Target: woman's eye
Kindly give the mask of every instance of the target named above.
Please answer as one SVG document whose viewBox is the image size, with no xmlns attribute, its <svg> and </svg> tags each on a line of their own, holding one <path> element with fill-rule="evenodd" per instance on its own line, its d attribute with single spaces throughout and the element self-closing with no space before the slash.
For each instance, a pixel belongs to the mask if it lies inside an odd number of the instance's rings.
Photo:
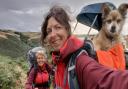
<svg viewBox="0 0 128 89">
<path fill-rule="evenodd" d="M 63 27 L 59 26 L 56 28 L 60 29 Z"/>
<path fill-rule="evenodd" d="M 58 26 L 55 27 L 56 31 L 57 30 L 61 28 Z"/>
<path fill-rule="evenodd" d="M 56 26 L 55 29 L 58 30 L 62 28 L 60 26 Z"/>
<path fill-rule="evenodd" d="M 50 34 L 52 30 L 50 28 L 46 30 L 47 34 Z"/>
</svg>

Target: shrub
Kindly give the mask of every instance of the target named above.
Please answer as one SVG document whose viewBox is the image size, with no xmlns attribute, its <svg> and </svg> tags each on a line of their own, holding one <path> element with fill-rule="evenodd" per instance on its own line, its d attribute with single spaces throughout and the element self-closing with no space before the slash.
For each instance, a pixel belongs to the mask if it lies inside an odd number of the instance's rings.
<svg viewBox="0 0 128 89">
<path fill-rule="evenodd" d="M 25 89 L 23 88 L 24 86 L 24 85 L 21 79 L 23 72 L 26 76 L 26 72 L 24 71 L 23 70 L 24 67 L 27 68 L 25 64 L 25 61 L 21 61 L 21 63 L 19 66 L 18 61 L 14 61 L 14 59 L 12 59 L 9 57 L 1 56 L 0 54 L 0 89 Z M 23 71 L 19 71 L 19 67 L 20 69 Z M 19 61 L 20 63 L 20 60 Z"/>
</svg>

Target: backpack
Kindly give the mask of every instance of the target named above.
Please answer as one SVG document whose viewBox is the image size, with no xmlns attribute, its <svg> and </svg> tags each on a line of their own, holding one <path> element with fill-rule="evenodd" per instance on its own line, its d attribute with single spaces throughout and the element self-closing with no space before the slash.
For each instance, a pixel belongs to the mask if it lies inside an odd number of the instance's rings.
<svg viewBox="0 0 128 89">
<path fill-rule="evenodd" d="M 37 74 L 37 68 L 39 67 L 37 66 L 36 56 L 35 56 L 36 52 L 41 51 L 43 50 L 45 52 L 45 49 L 41 47 L 35 47 L 29 50 L 29 51 L 27 52 L 27 61 L 28 61 L 28 65 L 29 65 L 29 71 L 27 72 L 27 76 L 29 76 L 29 74 L 33 67 L 34 68 L 34 80 Z M 49 78 L 48 86 L 50 86 L 50 83 L 51 82 Z M 33 80 L 33 89 L 35 85 Z M 49 77 L 50 78 L 50 77 Z"/>
<path fill-rule="evenodd" d="M 76 73 L 75 71 L 75 67 L 76 59 L 81 53 L 86 52 L 84 53 L 88 54 L 88 56 L 89 56 L 96 60 L 97 58 L 95 50 L 94 52 L 94 47 L 92 41 L 88 40 L 86 40 L 85 42 L 84 40 L 84 45 L 76 51 L 75 52 L 71 54 L 70 59 L 70 60 L 67 67 L 68 73 L 68 82 L 70 89 L 79 89 L 79 86 Z"/>
<path fill-rule="evenodd" d="M 41 47 L 35 47 L 31 49 L 27 52 L 27 60 L 29 65 L 29 69 L 30 68 L 36 64 L 36 60 L 34 59 L 36 59 L 35 54 L 37 51 L 40 51 L 45 49 Z"/>
<path fill-rule="evenodd" d="M 28 76 L 30 72 L 33 67 L 34 67 L 35 72 L 37 68 L 37 64 L 35 55 L 37 51 L 45 50 L 41 47 L 35 47 L 33 48 L 28 51 L 26 57 L 27 55 L 28 66 L 29 64 L 29 70 L 27 74 Z"/>
</svg>

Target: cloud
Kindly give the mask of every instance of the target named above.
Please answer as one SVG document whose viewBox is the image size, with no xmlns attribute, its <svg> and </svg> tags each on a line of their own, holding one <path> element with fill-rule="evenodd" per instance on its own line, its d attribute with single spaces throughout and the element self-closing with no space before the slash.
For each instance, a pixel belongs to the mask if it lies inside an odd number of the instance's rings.
<svg viewBox="0 0 128 89">
<path fill-rule="evenodd" d="M 20 10 L 9 10 L 12 12 L 16 14 L 24 14 L 24 12 Z"/>
<path fill-rule="evenodd" d="M 48 5 L 49 3 L 49 1 L 45 0 L 1 0 L 0 3 L 0 8 L 9 9 L 18 10 L 30 8 L 37 7 L 45 5 Z"/>
<path fill-rule="evenodd" d="M 1 11 L 0 18 L 0 28 L 8 29 L 13 28 L 14 30 L 21 31 L 40 31 L 40 26 L 42 22 L 43 18 L 43 17 L 48 10 L 51 6 L 58 3 L 64 5 L 64 6 L 68 6 L 71 7 L 67 9 L 70 9 L 72 11 L 72 15 L 76 16 L 78 14 L 82 7 L 91 3 L 96 3 L 97 1 L 98 0 L 85 0 L 87 1 L 83 0 L 78 1 L 80 0 L 0 0 L 0 13 Z M 117 5 L 118 5 L 122 2 L 127 2 L 127 0 L 120 0 L 122 1 L 117 0 L 116 3 L 115 0 L 111 0 L 111 2 L 115 3 Z M 102 2 L 102 0 L 100 0 L 97 2 Z"/>
</svg>

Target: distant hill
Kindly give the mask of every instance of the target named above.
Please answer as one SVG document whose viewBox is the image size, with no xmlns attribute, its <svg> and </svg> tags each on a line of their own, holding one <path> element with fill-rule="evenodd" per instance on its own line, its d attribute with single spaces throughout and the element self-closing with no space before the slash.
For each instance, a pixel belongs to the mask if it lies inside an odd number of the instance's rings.
<svg viewBox="0 0 128 89">
<path fill-rule="evenodd" d="M 39 41 L 40 37 L 40 33 L 36 32 L 17 32 L 9 30 L 0 30 L 0 54 L 8 56 L 15 58 L 16 57 L 24 56 L 28 50 L 29 49 L 32 47 L 34 47 L 40 45 L 40 39 Z"/>
</svg>

